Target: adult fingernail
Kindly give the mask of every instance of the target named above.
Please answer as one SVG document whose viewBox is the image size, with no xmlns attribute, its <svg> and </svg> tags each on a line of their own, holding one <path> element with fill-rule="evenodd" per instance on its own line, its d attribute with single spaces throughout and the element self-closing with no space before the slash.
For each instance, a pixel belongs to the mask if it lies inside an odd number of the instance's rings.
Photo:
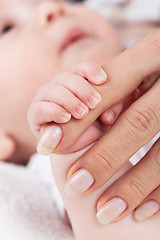
<svg viewBox="0 0 160 240">
<path fill-rule="evenodd" d="M 100 84 L 100 83 L 104 83 L 107 79 L 107 76 L 103 69 L 98 70 L 100 71 L 96 71 L 95 76 L 96 82 Z"/>
<path fill-rule="evenodd" d="M 91 187 L 94 182 L 94 177 L 90 174 L 88 170 L 84 169 L 80 169 L 74 174 L 72 176 L 68 182 L 66 184 L 64 189 L 66 194 L 71 197 L 76 197 L 81 195 L 85 192 Z"/>
<path fill-rule="evenodd" d="M 38 152 L 43 155 L 48 155 L 52 153 L 59 143 L 62 137 L 62 132 L 61 128 L 57 125 L 53 125 L 55 124 L 47 126 L 42 134 L 41 138 L 39 140 L 37 147 L 37 152 Z"/>
<path fill-rule="evenodd" d="M 143 204 L 137 208 L 134 214 L 134 218 L 138 221 L 142 221 L 147 219 L 148 218 L 152 216 L 160 210 L 160 206 L 156 201 L 152 200 L 151 200 L 149 201 L 148 201 Z"/>
<path fill-rule="evenodd" d="M 97 215 L 96 215 L 99 222 L 104 225 L 105 224 L 107 224 L 111 222 L 121 215 L 126 209 L 127 207 L 127 203 L 123 200 L 117 197 L 110 200 L 102 207 L 98 210 Z"/>
</svg>

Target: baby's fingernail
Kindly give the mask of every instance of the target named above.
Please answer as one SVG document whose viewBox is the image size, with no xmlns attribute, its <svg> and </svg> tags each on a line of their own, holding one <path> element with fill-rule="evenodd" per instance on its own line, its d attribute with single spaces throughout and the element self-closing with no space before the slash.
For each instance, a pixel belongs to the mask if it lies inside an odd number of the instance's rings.
<svg viewBox="0 0 160 240">
<path fill-rule="evenodd" d="M 145 220 L 150 217 L 152 216 L 160 210 L 160 206 L 156 201 L 152 200 L 146 202 L 140 206 L 135 210 L 134 217 L 137 221 L 141 221 Z"/>
<path fill-rule="evenodd" d="M 85 192 L 91 187 L 94 182 L 94 177 L 90 174 L 88 170 L 84 169 L 81 169 L 74 173 L 70 179 L 66 184 L 64 189 L 66 194 L 71 197 L 76 197 L 81 195 Z"/>
<path fill-rule="evenodd" d="M 88 98 L 89 106 L 91 109 L 95 108 L 101 101 L 101 95 L 100 94 L 96 94 L 95 96 L 95 94 L 91 94 Z"/>
<path fill-rule="evenodd" d="M 57 125 L 53 125 L 55 124 L 47 126 L 42 134 L 41 138 L 39 140 L 37 147 L 37 152 L 38 152 L 43 155 L 48 155 L 52 153 L 55 149 L 56 147 L 59 143 L 62 137 L 62 132 L 61 128 Z"/>
<path fill-rule="evenodd" d="M 100 84 L 105 82 L 107 80 L 107 76 L 103 69 L 99 69 L 101 70 L 95 72 L 95 78 L 96 82 Z"/>
<path fill-rule="evenodd" d="M 123 200 L 117 197 L 110 200 L 102 207 L 98 210 L 97 215 L 96 215 L 99 222 L 104 225 L 110 223 L 118 217 L 125 211 L 127 207 L 127 203 Z"/>
<path fill-rule="evenodd" d="M 77 104 L 76 111 L 78 115 L 77 117 L 84 117 L 88 112 L 88 108 L 86 108 L 82 105 L 79 104 L 78 106 Z"/>
<path fill-rule="evenodd" d="M 65 111 L 63 112 L 62 113 L 62 120 L 64 123 L 68 122 L 71 118 L 71 114 Z"/>
</svg>

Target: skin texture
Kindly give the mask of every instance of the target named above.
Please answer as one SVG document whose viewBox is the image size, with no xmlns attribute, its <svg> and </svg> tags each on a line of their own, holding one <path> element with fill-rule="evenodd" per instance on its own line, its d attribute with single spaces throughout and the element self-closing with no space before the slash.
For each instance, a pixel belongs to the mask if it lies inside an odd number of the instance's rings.
<svg viewBox="0 0 160 240">
<path fill-rule="evenodd" d="M 91 84 L 95 84 L 98 85 L 102 84 L 107 80 L 107 76 L 104 72 L 102 68 L 98 64 L 90 62 L 82 62 L 71 69 L 71 71 L 63 72 L 58 74 L 49 82 L 41 87 L 38 91 L 35 97 L 32 102 L 27 115 L 30 127 L 34 135 L 42 139 L 37 148 L 39 153 L 47 155 L 51 152 L 55 145 L 61 135 L 59 137 L 60 128 L 58 128 L 58 123 L 64 123 L 70 121 L 71 117 L 76 119 L 80 119 L 85 118 L 88 112 L 98 107 L 102 99 L 100 94 L 95 89 Z M 78 140 L 73 146 L 72 151 L 77 151 L 87 146 L 98 139 L 103 136 L 106 131 L 115 121 L 119 115 L 122 110 L 123 102 L 119 102 L 119 103 L 113 106 L 102 114 L 87 130 Z M 42 132 L 45 127 L 46 123 L 49 123 L 49 128 L 46 128 L 47 132 L 45 130 L 46 135 L 43 135 L 41 138 L 39 133 Z M 69 113 L 69 119 L 64 118 L 64 113 Z M 83 109 L 80 113 L 76 111 L 78 107 L 78 110 L 80 105 Z M 108 114 L 111 112 L 113 114 L 112 118 L 108 118 Z M 96 104 L 93 100 L 93 96 L 96 97 Z M 57 128 L 57 133 L 52 135 L 56 130 Z M 97 78 L 97 72 L 99 77 Z M 88 100 L 92 100 L 91 102 Z"/>
<path fill-rule="evenodd" d="M 140 223 L 136 222 L 133 218 L 133 213 L 131 213 L 126 217 L 122 220 L 117 222 L 106 225 L 102 225 L 97 221 L 96 216 L 96 205 L 98 200 L 101 195 L 111 184 L 132 167 L 130 163 L 128 163 L 114 176 L 102 187 L 93 193 L 89 195 L 76 198 L 71 198 L 67 196 L 64 192 L 64 186 L 66 182 L 66 178 L 68 170 L 71 166 L 87 149 L 83 149 L 82 151 L 76 153 L 68 154 L 51 154 L 51 162 L 53 174 L 58 186 L 66 207 L 72 226 L 76 239 L 77 240 L 86 240 L 90 239 L 95 240 L 99 239 L 104 240 L 127 240 L 129 235 L 129 240 L 135 240 L 139 239 L 146 240 L 159 240 L 160 230 L 159 228 L 160 214 L 158 214 L 146 221 Z"/>
<path fill-rule="evenodd" d="M 143 146 L 159 133 L 160 129 L 160 109 L 159 104 L 160 98 L 159 94 L 160 86 L 160 80 L 159 75 L 160 63 L 159 45 L 160 29 L 151 33 L 143 39 L 140 40 L 127 50 L 121 54 L 104 67 L 108 75 L 108 81 L 101 86 L 96 87 L 98 88 L 103 100 L 98 108 L 88 114 L 87 117 L 79 122 L 79 128 L 76 127 L 77 121 L 72 119 L 68 124 L 62 126 L 63 138 L 55 152 L 66 150 L 67 151 L 82 133 L 104 110 L 138 87 L 145 92 L 142 96 L 129 107 L 119 118 L 115 124 L 108 133 L 99 140 L 94 147 L 75 163 L 68 172 L 68 179 L 80 169 L 87 169 L 91 174 L 95 181 L 87 193 L 90 194 L 100 187 L 114 175 L 124 164 L 132 156 Z M 156 200 L 157 204 L 160 204 L 159 186 L 160 182 L 159 178 L 160 168 L 160 153 L 159 149 L 160 139 L 158 139 L 149 152 L 131 171 L 118 181 L 105 192 L 98 202 L 97 207 L 98 208 L 113 198 L 118 197 L 124 200 L 128 206 L 127 210 L 119 217 L 122 218 L 138 206 L 144 201 L 152 200 Z M 137 63 L 138 56 L 141 56 L 140 60 Z M 126 71 L 121 70 L 126 68 Z"/>
<path fill-rule="evenodd" d="M 0 95 L 2 100 L 0 102 L 1 115 L 0 120 L 0 142 L 5 143 L 0 146 L 0 154 L 3 154 L 0 159 L 14 162 L 23 163 L 27 162 L 30 155 L 35 152 L 36 146 L 36 140 L 29 129 L 26 116 L 29 105 L 37 90 L 41 85 L 51 80 L 56 73 L 64 71 L 82 61 L 95 61 L 102 64 L 108 61 L 116 55 L 120 50 L 117 36 L 111 25 L 105 20 L 93 12 L 80 5 L 73 5 L 66 2 L 51 0 L 38 1 L 16 0 L 11 1 L 7 0 L 0 0 L 0 27 L 1 31 L 0 40 L 0 62 L 1 66 L 0 77 Z M 63 51 L 61 46 L 66 36 L 72 29 L 77 27 L 83 30 L 87 34 L 87 38 L 72 45 Z M 4 31 L 8 25 L 10 30 Z M 3 149 L 8 149 L 4 154 Z M 50 18 L 47 16 L 53 16 Z"/>
<path fill-rule="evenodd" d="M 37 2 L 37 5 L 32 4 L 28 1 L 20 0 L 11 1 L 7 0 L 0 1 L 1 17 L 1 28 L 4 28 L 3 24 L 14 23 L 16 27 L 13 31 L 7 33 L 4 38 L 1 33 L 0 48 L 0 61 L 2 70 L 0 74 L 0 95 L 3 99 L 0 103 L 1 115 L 1 141 L 5 140 L 5 146 L 2 148 L 8 150 L 6 155 L 2 157 L 4 160 L 8 159 L 11 161 L 24 162 L 35 150 L 35 143 L 32 135 L 29 130 L 26 118 L 26 113 L 29 105 L 39 86 L 52 78 L 54 74 L 60 71 L 64 71 L 70 67 L 81 61 L 88 60 L 96 61 L 102 64 L 106 62 L 119 53 L 119 45 L 117 42 L 115 33 L 108 23 L 94 13 L 79 6 L 73 7 L 69 5 L 61 4 L 64 8 L 57 13 L 57 6 L 59 6 L 59 2 L 51 1 Z M 84 26 L 86 31 L 91 34 L 91 38 L 83 44 L 73 46 L 66 51 L 60 54 L 58 46 L 61 41 L 64 37 L 64 31 L 71 29 L 75 24 L 81 27 Z M 53 22 L 46 21 L 49 12 L 52 10 L 52 15 L 56 14 Z M 82 52 L 82 46 L 84 51 Z"/>
</svg>

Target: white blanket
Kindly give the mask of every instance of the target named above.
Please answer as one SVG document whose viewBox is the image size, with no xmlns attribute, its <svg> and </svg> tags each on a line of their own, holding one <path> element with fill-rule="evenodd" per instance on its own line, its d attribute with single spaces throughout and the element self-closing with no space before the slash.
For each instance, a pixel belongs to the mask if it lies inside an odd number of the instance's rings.
<svg viewBox="0 0 160 240">
<path fill-rule="evenodd" d="M 143 22 L 159 22 L 160 20 L 160 0 L 109 0 L 86 0 L 85 3 L 87 6 L 92 8 L 96 10 L 103 16 L 110 19 L 113 23 L 119 21 L 127 23 L 133 23 L 138 22 L 136 23 Z"/>
<path fill-rule="evenodd" d="M 31 160 L 31 164 L 27 167 L 21 167 L 10 164 L 0 163 L 0 240 L 74 240 L 71 230 L 69 226 L 65 221 L 59 214 L 57 207 L 54 203 L 53 198 L 53 192 L 58 196 L 56 192 L 57 190 L 55 186 L 50 172 L 50 168 L 49 159 L 44 159 L 37 155 Z"/>
</svg>

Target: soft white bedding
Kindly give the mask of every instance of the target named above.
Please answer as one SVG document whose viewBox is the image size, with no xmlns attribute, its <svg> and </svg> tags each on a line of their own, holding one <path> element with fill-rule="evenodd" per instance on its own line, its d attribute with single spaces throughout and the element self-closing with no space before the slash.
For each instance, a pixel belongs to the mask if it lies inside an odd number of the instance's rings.
<svg viewBox="0 0 160 240">
<path fill-rule="evenodd" d="M 148 0 L 86 0 L 85 3 L 87 6 L 92 8 L 96 10 L 102 15 L 117 23 L 118 21 L 130 23 L 141 22 L 156 22 L 160 21 L 160 1 L 158 0 L 152 0 L 154 1 Z"/>
<path fill-rule="evenodd" d="M 27 167 L 23 167 L 15 166 L 11 164 L 0 163 L 0 239 L 3 240 L 72 240 L 74 239 L 70 228 L 60 215 L 54 202 L 53 198 L 53 194 L 57 196 L 56 192 L 57 190 L 55 187 L 50 171 L 49 159 L 45 159 L 37 155 L 31 160 L 31 164 Z M 58 198 L 55 202 L 59 202 Z"/>
</svg>

